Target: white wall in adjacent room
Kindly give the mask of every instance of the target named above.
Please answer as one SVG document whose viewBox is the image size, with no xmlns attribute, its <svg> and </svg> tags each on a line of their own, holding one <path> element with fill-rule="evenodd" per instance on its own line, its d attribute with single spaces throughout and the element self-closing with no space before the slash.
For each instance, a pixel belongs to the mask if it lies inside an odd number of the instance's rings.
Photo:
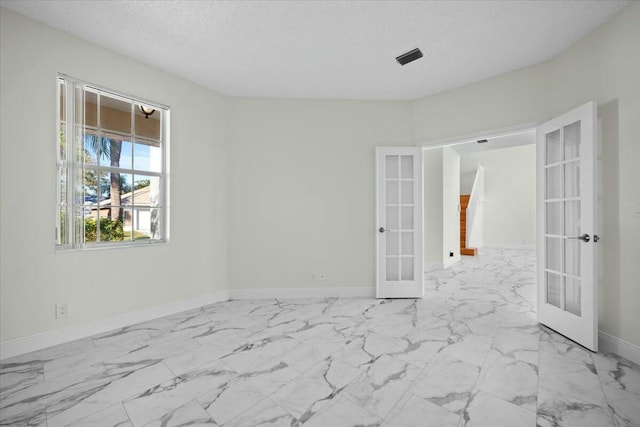
<svg viewBox="0 0 640 427">
<path fill-rule="evenodd" d="M 485 177 L 483 215 L 483 237 L 485 246 L 527 246 L 534 247 L 536 240 L 536 145 L 530 145 L 490 150 L 460 155 L 460 171 L 462 177 L 471 177 L 471 183 L 479 164 L 485 167 Z M 460 190 L 464 194 L 470 194 L 468 179 L 464 179 L 466 188 Z"/>
</svg>

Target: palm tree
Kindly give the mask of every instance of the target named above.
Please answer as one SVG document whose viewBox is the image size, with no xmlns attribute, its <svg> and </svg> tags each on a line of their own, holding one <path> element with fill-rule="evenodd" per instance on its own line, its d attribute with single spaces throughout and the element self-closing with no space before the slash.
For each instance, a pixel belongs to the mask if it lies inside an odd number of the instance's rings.
<svg viewBox="0 0 640 427">
<path fill-rule="evenodd" d="M 122 144 L 122 140 L 103 136 L 99 138 L 97 135 L 88 133 L 86 136 L 88 142 L 93 152 L 100 153 L 101 158 L 110 160 L 110 166 L 115 167 L 119 167 Z M 123 221 L 123 212 L 120 206 L 121 202 L 122 186 L 121 177 L 120 173 L 110 172 L 110 196 L 111 202 L 110 219 L 115 219 Z"/>
</svg>

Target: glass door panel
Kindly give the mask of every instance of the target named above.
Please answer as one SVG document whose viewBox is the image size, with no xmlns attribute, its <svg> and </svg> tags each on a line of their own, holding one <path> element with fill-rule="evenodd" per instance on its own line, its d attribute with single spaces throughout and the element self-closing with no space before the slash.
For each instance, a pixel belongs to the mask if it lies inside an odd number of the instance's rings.
<svg viewBox="0 0 640 427">
<path fill-rule="evenodd" d="M 571 278 L 566 277 L 565 280 L 565 293 L 564 297 L 565 301 L 565 310 L 575 315 L 580 316 L 581 314 L 581 288 L 579 279 Z"/>
<path fill-rule="evenodd" d="M 423 156 L 422 149 L 418 147 L 377 147 L 376 152 L 377 206 L 378 225 L 376 226 L 377 242 L 376 298 L 421 298 L 424 292 L 423 287 L 424 266 L 422 225 L 423 217 L 423 174 Z"/>
<path fill-rule="evenodd" d="M 596 303 L 597 297 L 595 267 L 595 239 L 589 234 L 595 232 L 595 164 L 596 160 L 595 139 L 597 124 L 597 110 L 594 102 L 589 102 L 538 126 L 536 130 L 538 156 L 537 171 L 539 182 L 537 195 L 538 217 L 537 227 L 538 245 L 538 321 L 593 351 L 597 351 L 598 332 Z"/>
<path fill-rule="evenodd" d="M 559 308 L 561 308 L 561 276 L 557 274 L 546 272 L 546 302 Z"/>
<path fill-rule="evenodd" d="M 564 127 L 564 160 L 570 160 L 578 158 L 580 153 L 579 147 L 580 145 L 580 123 L 579 121 Z"/>
<path fill-rule="evenodd" d="M 400 279 L 399 270 L 399 263 L 400 259 L 396 257 L 387 257 L 386 262 L 386 281 L 397 281 Z"/>
<path fill-rule="evenodd" d="M 414 214 L 414 155 L 385 155 L 386 173 L 386 213 L 385 238 L 388 269 L 386 275 L 387 281 L 401 282 L 414 280 L 414 259 L 415 255 L 414 238 L 415 221 Z"/>
<path fill-rule="evenodd" d="M 546 199 L 557 199 L 562 197 L 562 167 L 559 165 L 555 166 L 551 166 L 546 169 Z"/>
<path fill-rule="evenodd" d="M 579 169 L 580 139 L 580 121 L 546 134 L 545 143 L 545 191 L 544 195 L 545 215 L 545 255 L 544 264 L 546 282 L 545 289 L 545 302 L 559 309 L 580 316 L 581 292 L 580 274 L 581 240 L 577 239 L 580 234 L 580 173 Z"/>
</svg>

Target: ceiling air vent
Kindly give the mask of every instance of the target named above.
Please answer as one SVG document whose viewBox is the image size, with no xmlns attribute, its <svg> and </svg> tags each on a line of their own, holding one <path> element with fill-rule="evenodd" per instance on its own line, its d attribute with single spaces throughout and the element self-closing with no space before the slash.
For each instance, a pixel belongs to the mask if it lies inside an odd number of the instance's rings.
<svg viewBox="0 0 640 427">
<path fill-rule="evenodd" d="M 486 143 L 489 141 L 487 139 L 480 139 L 482 140 L 478 140 L 475 142 L 479 144 Z"/>
<path fill-rule="evenodd" d="M 400 56 L 396 57 L 397 62 L 402 66 L 406 64 L 416 60 L 424 56 L 423 55 L 423 54 L 418 47 L 414 49 L 409 51 L 400 55 Z"/>
</svg>

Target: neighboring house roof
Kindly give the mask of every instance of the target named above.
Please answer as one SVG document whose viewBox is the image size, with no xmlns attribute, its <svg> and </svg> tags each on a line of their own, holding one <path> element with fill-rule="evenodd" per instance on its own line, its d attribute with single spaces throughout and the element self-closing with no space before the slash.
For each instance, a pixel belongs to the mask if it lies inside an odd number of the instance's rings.
<svg viewBox="0 0 640 427">
<path fill-rule="evenodd" d="M 131 205 L 135 202 L 136 205 L 151 206 L 151 186 L 146 186 L 131 192 L 126 193 L 121 195 L 121 206 Z M 107 199 L 100 201 L 99 205 L 102 209 L 102 207 L 108 207 L 112 205 L 111 199 Z"/>
</svg>

